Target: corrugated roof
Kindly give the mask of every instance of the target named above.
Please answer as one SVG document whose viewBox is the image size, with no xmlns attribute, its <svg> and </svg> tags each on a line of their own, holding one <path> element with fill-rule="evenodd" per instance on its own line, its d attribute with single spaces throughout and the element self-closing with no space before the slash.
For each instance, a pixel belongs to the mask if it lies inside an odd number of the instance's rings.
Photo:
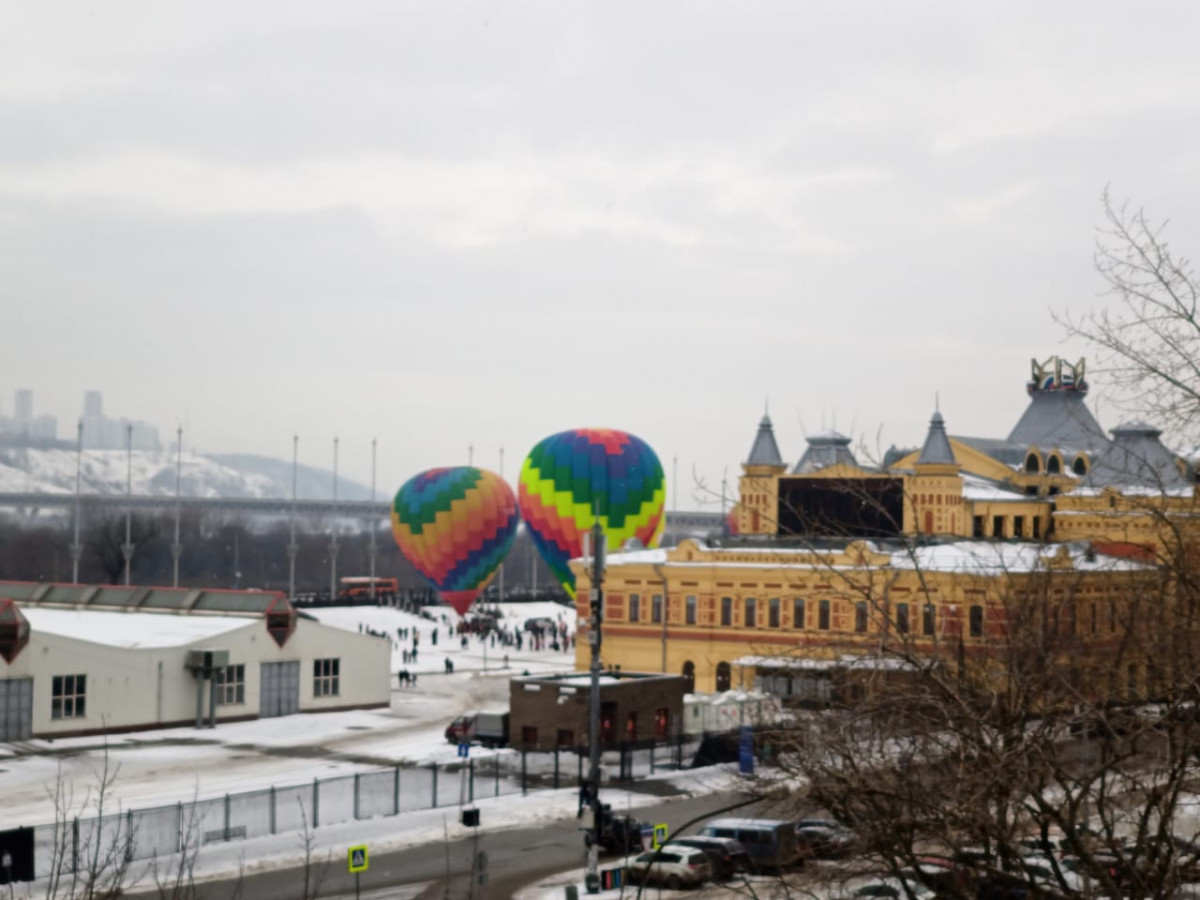
<svg viewBox="0 0 1200 900">
<path fill-rule="evenodd" d="M 780 454 L 773 431 L 773 427 L 769 415 L 764 415 L 759 425 L 755 440 L 745 465 L 758 466 L 776 466 L 781 467 L 785 465 Z"/>
<path fill-rule="evenodd" d="M 264 615 L 272 602 L 284 594 L 275 591 L 223 590 L 139 586 L 105 585 L 101 586 L 0 581 L 0 597 L 13 597 L 26 608 L 33 606 L 85 606 L 90 609 L 130 610 L 139 609 L 166 612 L 192 610 L 240 615 Z"/>
</svg>

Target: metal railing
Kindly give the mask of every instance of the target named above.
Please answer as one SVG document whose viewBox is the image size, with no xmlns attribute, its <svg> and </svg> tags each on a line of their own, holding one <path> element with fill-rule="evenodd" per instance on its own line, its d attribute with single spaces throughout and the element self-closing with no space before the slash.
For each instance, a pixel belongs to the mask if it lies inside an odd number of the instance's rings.
<svg viewBox="0 0 1200 900">
<path fill-rule="evenodd" d="M 587 748 L 566 747 L 546 752 L 500 750 L 452 763 L 400 766 L 209 798 L 150 808 L 122 810 L 97 817 L 72 817 L 34 828 L 34 870 L 37 878 L 58 874 L 92 871 L 116 861 L 164 857 L 213 843 L 256 838 L 365 819 L 471 803 L 483 799 L 580 785 Z M 681 735 L 669 741 L 623 744 L 603 755 L 611 782 L 636 780 L 663 770 L 687 768 L 707 735 Z"/>
</svg>

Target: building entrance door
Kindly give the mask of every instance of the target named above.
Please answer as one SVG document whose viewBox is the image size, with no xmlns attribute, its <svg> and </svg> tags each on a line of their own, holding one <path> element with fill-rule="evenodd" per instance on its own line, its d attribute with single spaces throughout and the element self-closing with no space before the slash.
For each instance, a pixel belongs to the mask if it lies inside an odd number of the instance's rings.
<svg viewBox="0 0 1200 900">
<path fill-rule="evenodd" d="M 261 666 L 260 707 L 260 717 L 275 717 L 293 714 L 299 711 L 299 661 L 285 661 L 283 662 L 264 662 Z"/>
<path fill-rule="evenodd" d="M 715 688 L 716 692 L 725 692 L 730 690 L 731 686 L 731 668 L 729 663 L 725 662 L 720 662 L 716 668 L 716 684 Z"/>
<path fill-rule="evenodd" d="M 0 680 L 0 743 L 28 740 L 32 735 L 32 678 Z"/>
</svg>

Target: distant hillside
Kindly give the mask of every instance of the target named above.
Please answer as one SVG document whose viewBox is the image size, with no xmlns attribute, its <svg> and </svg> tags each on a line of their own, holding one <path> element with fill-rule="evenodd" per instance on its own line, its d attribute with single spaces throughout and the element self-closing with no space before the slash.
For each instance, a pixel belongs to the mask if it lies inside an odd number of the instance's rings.
<svg viewBox="0 0 1200 900">
<path fill-rule="evenodd" d="M 180 491 L 185 496 L 216 497 L 290 497 L 292 488 L 291 462 L 244 454 L 202 455 L 186 452 L 182 456 Z M 0 447 L 0 492 L 70 493 L 75 491 L 77 460 L 76 450 Z M 80 479 L 83 493 L 117 494 L 126 492 L 130 458 L 125 450 L 85 450 L 82 456 Z M 176 454 L 170 451 L 151 452 L 135 451 L 132 455 L 131 485 L 134 494 L 173 495 L 176 489 Z M 332 472 L 306 466 L 297 466 L 297 493 L 300 498 L 323 499 L 332 497 Z M 370 499 L 370 489 L 357 483 L 340 477 L 338 488 L 339 497 L 347 499 Z"/>
<path fill-rule="evenodd" d="M 267 457 L 245 454 L 206 454 L 206 458 L 248 476 L 261 477 L 271 484 L 280 486 L 277 496 L 291 497 L 292 462 Z M 314 499 L 332 499 L 332 471 L 308 466 L 297 465 L 297 493 L 299 497 Z M 338 494 L 339 499 L 368 500 L 372 497 L 370 488 L 339 475 Z M 383 491 L 377 491 L 377 500 L 389 499 Z"/>
</svg>

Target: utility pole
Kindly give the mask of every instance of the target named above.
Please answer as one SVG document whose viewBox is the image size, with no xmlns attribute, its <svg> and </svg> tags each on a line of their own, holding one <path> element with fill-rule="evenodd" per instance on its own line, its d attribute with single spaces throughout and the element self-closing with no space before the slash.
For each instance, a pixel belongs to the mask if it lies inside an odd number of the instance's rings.
<svg viewBox="0 0 1200 900">
<path fill-rule="evenodd" d="M 176 502 L 174 528 L 174 540 L 171 546 L 171 551 L 173 559 L 173 584 L 174 588 L 179 588 L 179 572 L 182 549 L 180 528 L 181 508 L 181 464 L 182 442 L 182 426 L 178 426 L 177 431 L 177 468 L 176 491 Z"/>
<path fill-rule="evenodd" d="M 677 456 L 673 456 L 672 463 L 672 507 L 674 511 L 678 512 L 678 485 L 677 466 L 678 460 Z"/>
<path fill-rule="evenodd" d="M 332 514 L 329 551 L 330 555 L 330 602 L 337 598 L 337 556 L 338 552 L 337 531 L 337 499 L 338 477 L 338 448 L 339 440 L 336 436 L 333 440 L 333 461 Z"/>
<path fill-rule="evenodd" d="M 369 568 L 369 596 L 373 605 L 376 601 L 376 588 L 375 581 L 377 548 L 376 544 L 377 520 L 373 512 L 368 519 L 370 534 L 370 541 L 368 546 Z M 376 475 L 377 439 L 372 438 L 371 494 L 372 508 L 374 508 L 376 497 Z"/>
<path fill-rule="evenodd" d="M 127 424 L 127 498 L 125 540 L 122 549 L 125 561 L 124 582 L 127 587 L 131 584 L 131 564 L 134 548 L 131 538 L 131 523 L 132 505 L 131 482 L 132 460 L 132 424 Z"/>
<path fill-rule="evenodd" d="M 298 552 L 298 546 L 296 542 L 296 512 L 297 488 L 298 438 L 298 434 L 294 434 L 293 444 L 292 488 L 290 522 L 290 538 L 287 547 L 287 551 L 289 562 L 289 601 L 294 604 L 296 595 L 295 588 L 295 577 L 296 559 Z"/>
<path fill-rule="evenodd" d="M 661 633 L 661 670 L 664 675 L 667 671 L 667 626 L 669 603 L 669 594 L 667 578 L 661 564 L 653 562 L 652 566 L 662 583 L 662 598 L 659 608 L 662 626 Z"/>
<path fill-rule="evenodd" d="M 598 861 L 602 824 L 601 806 L 599 798 L 601 722 L 600 676 L 601 672 L 601 632 L 603 616 L 603 592 L 605 537 L 601 526 L 597 507 L 594 524 L 591 533 L 593 567 L 589 599 L 590 613 L 589 643 L 591 650 L 590 709 L 589 726 L 590 748 L 589 781 L 591 790 L 589 798 L 592 811 L 592 840 L 588 852 L 585 886 L 588 893 L 598 893 L 600 888 Z"/>
<path fill-rule="evenodd" d="M 75 498 L 74 523 L 74 539 L 71 546 L 72 566 L 72 583 L 79 584 L 79 568 L 82 552 L 82 546 L 80 542 L 81 496 L 81 467 L 83 432 L 83 420 L 80 419 L 77 426 L 77 472 Z"/>
</svg>

